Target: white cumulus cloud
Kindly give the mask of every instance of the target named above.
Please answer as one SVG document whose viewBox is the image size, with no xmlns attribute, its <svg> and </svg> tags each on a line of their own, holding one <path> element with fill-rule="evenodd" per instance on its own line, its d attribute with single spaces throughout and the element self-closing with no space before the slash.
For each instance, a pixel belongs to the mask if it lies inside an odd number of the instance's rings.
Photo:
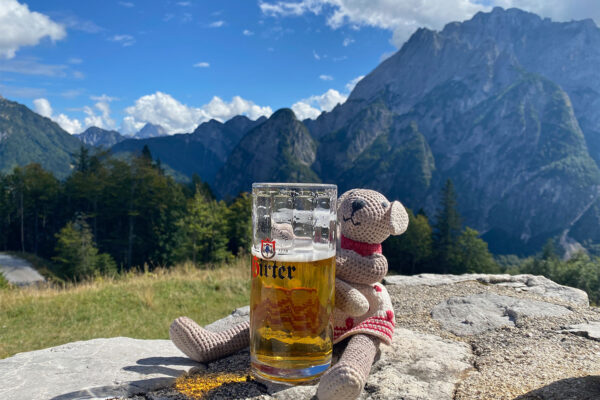
<svg viewBox="0 0 600 400">
<path fill-rule="evenodd" d="M 347 98 L 347 95 L 341 93 L 334 89 L 330 89 L 321 95 L 314 95 L 299 101 L 292 105 L 292 109 L 296 115 L 298 119 L 303 120 L 307 118 L 315 119 L 317 117 L 324 111 L 331 111 L 337 104 L 341 104 L 345 102 Z"/>
<path fill-rule="evenodd" d="M 115 121 L 110 117 L 111 112 L 109 104 L 107 101 L 99 101 L 92 107 L 86 106 L 82 109 L 86 115 L 84 122 L 86 127 L 95 126 L 104 129 L 115 129 Z"/>
<path fill-rule="evenodd" d="M 334 79 L 331 75 L 327 75 L 323 74 L 319 76 L 319 80 L 320 79 L 324 81 L 330 81 Z"/>
<path fill-rule="evenodd" d="M 45 117 L 49 118 L 52 116 L 53 110 L 48 100 L 44 98 L 40 98 L 33 100 L 35 111 L 39 114 Z"/>
<path fill-rule="evenodd" d="M 0 0 L 0 57 L 13 58 L 20 47 L 36 45 L 42 38 L 47 37 L 54 41 L 63 39 L 66 35 L 66 30 L 63 26 L 53 21 L 47 16 L 37 12 L 30 11 L 27 5 L 19 3 L 17 0 Z"/>
<path fill-rule="evenodd" d="M 53 115 L 53 110 L 50 103 L 47 99 L 43 98 L 38 98 L 33 101 L 35 111 L 39 114 L 43 116 L 51 119 L 57 123 L 66 131 L 72 134 L 82 132 L 82 125 L 78 119 L 71 119 L 67 116 L 65 114 Z"/>
<path fill-rule="evenodd" d="M 208 103 L 199 107 L 194 107 L 183 104 L 168 94 L 159 91 L 153 94 L 143 96 L 136 100 L 133 105 L 125 109 L 126 116 L 123 121 L 121 128 L 125 134 L 133 134 L 148 122 L 163 126 L 170 134 L 186 132 L 191 132 L 201 123 L 211 119 L 215 119 L 223 122 L 237 115 L 245 115 L 252 119 L 256 119 L 263 115 L 269 117 L 272 113 L 272 109 L 267 106 L 260 106 L 251 101 L 238 96 L 233 97 L 231 101 L 227 102 L 216 96 Z"/>
<path fill-rule="evenodd" d="M 264 15 L 276 17 L 297 16 L 309 13 L 326 15 L 328 25 L 335 30 L 345 24 L 356 30 L 363 26 L 376 27 L 392 31 L 392 43 L 399 48 L 417 28 L 422 27 L 439 30 L 448 22 L 470 19 L 477 11 L 490 11 L 495 5 L 506 8 L 515 7 L 560 21 L 576 19 L 593 18 L 600 26 L 600 0 L 492 0 L 488 1 L 472 0 L 305 0 L 298 1 L 261 1 L 259 5 Z"/>
<path fill-rule="evenodd" d="M 349 92 L 351 92 L 354 88 L 358 82 L 364 78 L 364 74 L 353 79 L 345 85 L 346 90 Z"/>
<path fill-rule="evenodd" d="M 206 62 L 199 62 L 195 64 L 194 63 L 193 67 L 200 68 L 206 68 L 210 67 L 210 63 Z"/>
<path fill-rule="evenodd" d="M 254 35 L 254 32 L 247 29 L 243 30 L 243 35 L 247 36 L 251 36 Z"/>
<path fill-rule="evenodd" d="M 313 119 L 317 118 L 323 111 L 330 111 L 338 104 L 343 104 L 346 100 L 348 96 L 355 86 L 364 76 L 360 76 L 353 79 L 345 85 L 346 93 L 341 93 L 333 88 L 320 95 L 314 95 L 296 102 L 291 107 L 298 119 L 303 120 L 308 118 Z"/>
</svg>

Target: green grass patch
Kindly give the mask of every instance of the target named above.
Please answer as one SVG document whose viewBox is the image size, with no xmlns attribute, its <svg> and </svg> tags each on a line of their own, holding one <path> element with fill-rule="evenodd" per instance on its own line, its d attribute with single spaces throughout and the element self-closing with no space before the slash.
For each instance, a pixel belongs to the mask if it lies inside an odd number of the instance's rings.
<svg viewBox="0 0 600 400">
<path fill-rule="evenodd" d="M 88 282 L 41 288 L 15 288 L 11 290 L 0 290 L 0 359 L 19 353 L 92 338 L 123 336 L 144 339 L 168 339 L 168 329 L 171 322 L 179 316 L 188 316 L 203 326 L 227 315 L 234 309 L 249 303 L 249 260 L 239 258 L 234 263 L 210 269 L 197 269 L 188 264 L 167 270 L 156 270 L 150 273 L 132 273 L 113 278 L 99 278 Z"/>
</svg>

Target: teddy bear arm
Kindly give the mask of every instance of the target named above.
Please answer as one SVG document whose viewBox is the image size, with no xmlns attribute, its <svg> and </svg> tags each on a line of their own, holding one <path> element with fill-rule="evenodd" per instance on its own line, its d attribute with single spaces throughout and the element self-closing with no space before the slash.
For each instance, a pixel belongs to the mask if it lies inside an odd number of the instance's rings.
<svg viewBox="0 0 600 400">
<path fill-rule="evenodd" d="M 336 276 L 348 282 L 364 284 L 372 284 L 378 282 L 387 274 L 388 268 L 387 259 L 382 254 L 377 253 L 367 256 L 362 256 L 352 250 L 342 249 L 336 259 Z"/>
<path fill-rule="evenodd" d="M 199 362 L 208 362 L 232 354 L 241 349 L 249 345 L 249 321 L 245 321 L 226 330 L 218 332 L 213 332 L 206 330 L 187 317 L 179 317 L 171 324 L 169 332 L 172 342 L 185 354 L 190 358 Z"/>
<path fill-rule="evenodd" d="M 335 289 L 335 306 L 339 309 L 350 315 L 355 317 L 363 315 L 369 310 L 369 303 L 366 297 L 358 290 L 342 280 L 336 278 Z"/>
</svg>

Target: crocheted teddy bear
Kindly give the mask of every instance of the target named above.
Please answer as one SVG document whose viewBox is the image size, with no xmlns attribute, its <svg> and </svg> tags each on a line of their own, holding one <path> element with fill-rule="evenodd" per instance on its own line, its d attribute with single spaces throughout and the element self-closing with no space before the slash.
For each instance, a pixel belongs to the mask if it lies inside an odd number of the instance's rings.
<svg viewBox="0 0 600 400">
<path fill-rule="evenodd" d="M 338 362 L 321 377 L 317 393 L 318 399 L 355 399 L 360 393 L 365 384 L 380 343 L 390 344 L 394 327 L 394 314 L 390 298 L 384 286 L 378 283 L 387 273 L 387 261 L 381 251 L 381 244 L 390 234 L 399 235 L 408 228 L 408 215 L 399 201 L 390 202 L 381 194 L 373 190 L 355 189 L 342 194 L 338 202 L 338 217 L 341 239 L 336 258 L 335 308 L 333 318 L 335 344 L 352 336 Z M 170 328 L 170 336 L 175 345 L 189 357 L 200 362 L 207 362 L 233 353 L 249 345 L 249 322 L 242 323 L 224 331 L 216 333 L 207 331 L 187 317 L 180 317 L 173 322 Z"/>
</svg>

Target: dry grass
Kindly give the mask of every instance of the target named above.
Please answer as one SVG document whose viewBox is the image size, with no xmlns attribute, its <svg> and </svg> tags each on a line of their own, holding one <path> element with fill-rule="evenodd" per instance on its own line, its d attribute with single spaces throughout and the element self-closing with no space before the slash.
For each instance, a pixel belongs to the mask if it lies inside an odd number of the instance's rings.
<svg viewBox="0 0 600 400">
<path fill-rule="evenodd" d="M 111 278 L 100 278 L 83 283 L 49 287 L 0 289 L 0 359 L 16 353 L 48 347 L 74 341 L 102 337 L 124 336 L 148 339 L 168 339 L 168 328 L 172 320 L 179 316 L 186 315 L 203 325 L 229 314 L 233 309 L 249 303 L 249 261 L 243 257 L 232 264 L 205 269 L 197 269 L 190 265 L 183 265 L 167 270 L 161 269 L 145 273 L 131 273 Z"/>
</svg>

